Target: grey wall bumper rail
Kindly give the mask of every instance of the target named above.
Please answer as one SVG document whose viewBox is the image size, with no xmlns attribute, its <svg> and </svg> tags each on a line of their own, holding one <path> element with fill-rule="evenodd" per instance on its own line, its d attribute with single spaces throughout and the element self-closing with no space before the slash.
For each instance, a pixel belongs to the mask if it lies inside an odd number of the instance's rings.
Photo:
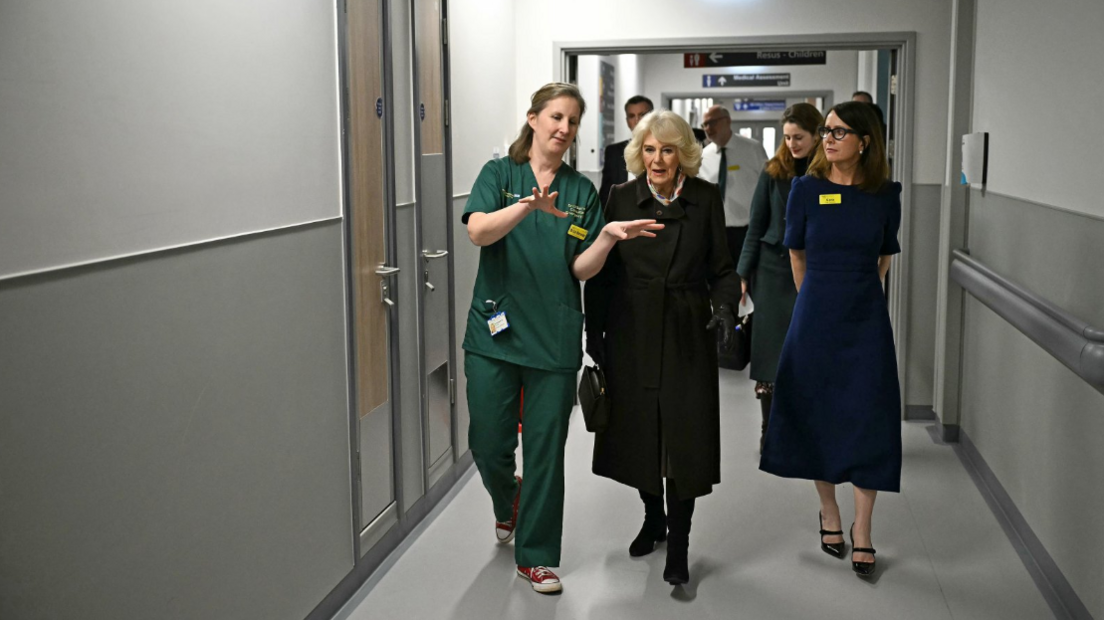
<svg viewBox="0 0 1104 620">
<path fill-rule="evenodd" d="M 961 250 L 954 250 L 951 268 L 951 278 L 976 298 L 1035 342 L 1100 392 L 1104 394 L 1104 331 L 1088 324 L 1028 290 L 998 274 Z"/>
</svg>

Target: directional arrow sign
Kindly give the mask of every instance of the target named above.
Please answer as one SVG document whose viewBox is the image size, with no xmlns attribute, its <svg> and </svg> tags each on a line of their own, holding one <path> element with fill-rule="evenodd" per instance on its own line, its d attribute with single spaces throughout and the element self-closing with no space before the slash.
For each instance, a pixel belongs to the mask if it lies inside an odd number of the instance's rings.
<svg viewBox="0 0 1104 620">
<path fill-rule="evenodd" d="M 786 50 L 782 51 L 689 53 L 684 54 L 684 68 L 744 66 L 816 65 L 826 64 L 826 51 L 822 50 L 811 51 L 807 50 Z"/>
<path fill-rule="evenodd" d="M 772 73 L 770 74 L 706 74 L 702 76 L 702 84 L 704 88 L 735 87 L 787 87 L 791 85 L 791 73 Z"/>
</svg>

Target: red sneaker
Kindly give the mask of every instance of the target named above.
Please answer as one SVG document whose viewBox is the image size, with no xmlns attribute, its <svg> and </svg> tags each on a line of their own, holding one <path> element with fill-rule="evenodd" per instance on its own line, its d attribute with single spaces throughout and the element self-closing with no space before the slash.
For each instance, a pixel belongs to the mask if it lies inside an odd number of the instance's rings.
<svg viewBox="0 0 1104 620">
<path fill-rule="evenodd" d="M 510 521 L 506 522 L 496 522 L 495 527 L 496 537 L 499 544 L 508 544 L 514 537 L 517 518 L 520 499 L 522 478 L 519 476 L 515 476 L 518 485 L 512 508 L 512 517 Z"/>
<path fill-rule="evenodd" d="M 530 567 L 524 567 L 518 566 L 517 571 L 519 576 L 525 578 L 530 582 L 533 589 L 540 593 L 552 593 L 562 591 L 562 585 L 559 578 L 549 568 L 544 566 Z"/>
</svg>

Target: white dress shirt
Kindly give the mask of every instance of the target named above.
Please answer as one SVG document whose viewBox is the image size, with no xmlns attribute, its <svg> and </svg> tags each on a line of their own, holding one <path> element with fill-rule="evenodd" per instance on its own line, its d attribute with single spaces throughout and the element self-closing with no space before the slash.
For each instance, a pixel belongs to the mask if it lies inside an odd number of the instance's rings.
<svg viewBox="0 0 1104 620">
<path fill-rule="evenodd" d="M 734 132 L 728 142 L 724 145 L 726 158 L 727 174 L 724 198 L 724 208 L 727 227 L 745 227 L 749 223 L 752 198 L 761 172 L 768 160 L 761 143 L 744 137 Z M 703 148 L 702 163 L 697 177 L 718 184 L 721 153 L 716 143 L 712 143 Z"/>
</svg>

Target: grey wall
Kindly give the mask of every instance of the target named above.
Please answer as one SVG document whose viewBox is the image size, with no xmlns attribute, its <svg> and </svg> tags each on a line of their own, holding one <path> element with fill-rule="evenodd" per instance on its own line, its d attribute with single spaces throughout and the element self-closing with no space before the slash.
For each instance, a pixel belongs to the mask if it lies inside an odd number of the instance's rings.
<svg viewBox="0 0 1104 620">
<path fill-rule="evenodd" d="M 340 221 L 0 283 L 0 616 L 6 620 L 160 618 L 302 619 L 353 566 L 342 233 Z"/>
<path fill-rule="evenodd" d="M 471 460 L 455 465 L 429 494 L 425 493 L 418 377 L 417 292 L 420 287 L 413 207 L 397 209 L 401 275 L 397 285 L 404 376 L 414 383 L 395 398 L 402 408 L 400 481 L 409 513 L 358 561 L 354 554 L 347 317 L 336 5 L 285 0 L 220 4 L 209 1 L 51 3 L 0 2 L 0 390 L 0 619 L 157 618 L 322 618 L 336 608 L 418 524 Z M 409 4 L 392 7 L 396 191 L 401 203 L 413 200 L 413 115 Z"/>
<path fill-rule="evenodd" d="M 212 0 L 169 0 L 155 3 L 133 0 L 107 2 L 6 0 L 0 4 L 0 214 L 0 277 L 320 220 L 341 215 L 335 16 L 335 3 L 288 1 L 225 3 Z"/>
<path fill-rule="evenodd" d="M 1100 25 L 1104 23 L 1104 4 L 1098 0 L 1063 0 L 1054 4 L 1029 0 L 977 0 L 973 103 L 973 131 L 990 131 L 989 190 L 1103 217 L 1104 207 L 1094 180 L 1100 173 L 1096 145 L 1104 141 L 1104 124 L 1090 120 L 1098 114 L 1099 102 L 1104 100 L 1104 80 L 1097 79 L 1104 54 L 1100 39 Z"/>
<path fill-rule="evenodd" d="M 1084 80 L 1083 70 L 1104 62 L 1095 27 L 1104 19 L 1104 4 L 1072 0 L 1057 8 L 1024 0 L 971 0 L 955 3 L 966 30 L 957 42 L 962 65 L 954 67 L 958 80 L 952 108 L 957 121 L 948 138 L 955 143 L 965 131 L 990 132 L 988 184 L 985 193 L 975 188 L 958 200 L 958 190 L 948 185 L 943 224 L 949 251 L 963 242 L 972 255 L 999 273 L 1094 325 L 1104 325 L 1104 291 L 1099 284 L 1104 252 L 1104 220 L 1095 185 L 1096 145 L 1104 138 L 1104 126 L 1082 121 L 1104 93 L 1100 80 Z M 1099 445 L 1104 433 L 1104 397 L 995 314 L 967 294 L 962 325 L 961 385 L 945 372 L 940 385 L 944 422 L 958 422 L 1091 615 L 1104 618 L 1104 534 L 1099 527 L 1104 509 L 1104 456 Z M 947 373 L 954 373 L 958 345 L 954 291 L 947 290 Z M 1064 102 L 1060 115 L 1038 112 L 1059 92 Z M 958 170 L 948 169 L 948 183 L 956 179 Z"/>
<path fill-rule="evenodd" d="M 1104 433 L 1104 396 L 973 298 L 967 297 L 961 429 L 969 436 L 1090 612 L 1096 617 L 1104 617 L 1104 537 L 1100 524 L 1104 509 L 1104 453 L 1099 446 Z M 1104 325 L 1104 288 L 1100 287 L 1100 266 L 1104 261 L 1104 220 L 998 195 L 970 192 L 970 253 L 990 267 L 1098 327 Z"/>
<path fill-rule="evenodd" d="M 930 407 L 932 403 L 933 371 L 934 367 L 938 271 L 939 230 L 941 185 L 912 185 L 911 220 L 908 249 L 910 253 L 908 281 L 908 327 L 906 331 L 908 363 L 903 395 L 906 406 L 921 407 Z"/>
</svg>

